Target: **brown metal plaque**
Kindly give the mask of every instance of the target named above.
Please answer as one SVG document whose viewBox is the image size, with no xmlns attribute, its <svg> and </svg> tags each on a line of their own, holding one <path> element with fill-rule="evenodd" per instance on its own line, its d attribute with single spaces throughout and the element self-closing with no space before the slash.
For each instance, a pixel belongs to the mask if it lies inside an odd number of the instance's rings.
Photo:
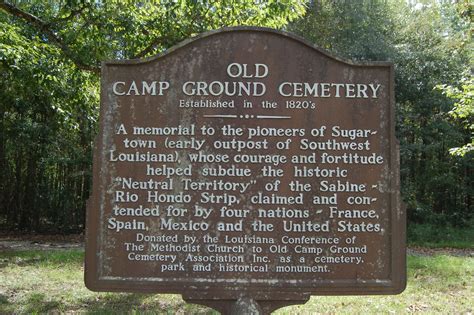
<svg viewBox="0 0 474 315">
<path fill-rule="evenodd" d="M 393 67 L 390 63 L 358 64 L 342 61 L 290 34 L 267 29 L 239 27 L 207 33 L 183 43 L 156 57 L 140 60 L 106 62 L 102 65 L 100 131 L 96 143 L 94 163 L 93 193 L 88 205 L 85 282 L 89 289 L 101 291 L 130 291 L 180 293 L 188 299 L 233 300 L 246 295 L 258 300 L 301 299 L 310 295 L 395 294 L 404 290 L 406 281 L 405 214 L 400 204 L 398 147 L 394 132 L 394 86 Z"/>
</svg>

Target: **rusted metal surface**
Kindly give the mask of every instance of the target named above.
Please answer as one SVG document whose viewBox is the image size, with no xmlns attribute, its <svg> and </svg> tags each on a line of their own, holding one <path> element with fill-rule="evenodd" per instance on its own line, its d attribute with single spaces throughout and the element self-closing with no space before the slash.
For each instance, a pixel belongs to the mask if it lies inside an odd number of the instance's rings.
<svg viewBox="0 0 474 315">
<path fill-rule="evenodd" d="M 337 59 L 290 34 L 267 29 L 239 27 L 207 33 L 178 45 L 162 55 L 144 60 L 105 62 L 102 68 L 100 130 L 95 149 L 93 189 L 87 212 L 86 285 L 93 290 L 180 293 L 189 301 L 211 301 L 207 305 L 249 297 L 254 301 L 279 301 L 285 305 L 297 300 L 305 300 L 311 295 L 376 294 L 396 294 L 405 288 L 405 211 L 400 205 L 398 148 L 394 133 L 394 88 L 393 67 L 390 63 L 356 64 Z M 200 154 L 208 161 L 192 162 L 189 154 Z M 234 83 L 241 95 L 231 95 Z M 202 209 L 213 209 L 206 218 Z M 227 303 L 223 311 L 231 312 Z M 266 302 L 265 310 L 273 309 Z"/>
</svg>

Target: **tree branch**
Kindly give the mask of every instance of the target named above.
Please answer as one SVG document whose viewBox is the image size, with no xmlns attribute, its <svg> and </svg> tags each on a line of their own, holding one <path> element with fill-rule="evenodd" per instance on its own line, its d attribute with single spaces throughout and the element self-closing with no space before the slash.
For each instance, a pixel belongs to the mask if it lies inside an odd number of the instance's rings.
<svg viewBox="0 0 474 315">
<path fill-rule="evenodd" d="M 0 3 L 0 8 L 14 16 L 22 19 L 32 26 L 45 35 L 49 42 L 61 49 L 65 56 L 69 59 L 75 64 L 77 68 L 88 71 L 96 73 L 100 73 L 100 67 L 89 65 L 78 59 L 77 57 L 63 41 L 52 29 L 51 31 L 50 25 L 39 18 L 12 5 L 2 0 Z"/>
<path fill-rule="evenodd" d="M 157 37 L 145 48 L 130 58 L 132 59 L 136 59 L 141 58 L 145 56 L 149 53 L 153 51 L 156 47 L 158 45 L 162 42 L 170 39 L 166 37 Z"/>
<path fill-rule="evenodd" d="M 131 59 L 136 59 L 145 57 L 147 54 L 152 52 L 159 44 L 163 44 L 166 48 L 170 48 L 168 47 L 176 43 L 172 36 L 168 36 L 164 35 L 165 36 L 161 36 L 157 37 L 150 42 L 147 47 L 146 47 L 142 50 L 138 52 L 133 56 L 132 55 Z M 172 7 L 167 8 L 166 12 L 173 12 L 179 5 L 176 1 Z M 142 32 L 146 35 L 149 35 L 146 33 L 148 33 L 146 29 Z M 172 19 L 170 18 L 170 20 L 174 20 Z M 182 37 L 185 38 L 187 37 Z"/>
<path fill-rule="evenodd" d="M 77 9 L 71 9 L 71 10 L 68 16 L 61 18 L 59 18 L 55 19 L 47 25 L 54 24 L 65 22 L 75 17 L 76 16 L 81 14 L 86 8 L 90 7 L 90 5 L 86 3 L 83 3 L 83 5 Z"/>
</svg>

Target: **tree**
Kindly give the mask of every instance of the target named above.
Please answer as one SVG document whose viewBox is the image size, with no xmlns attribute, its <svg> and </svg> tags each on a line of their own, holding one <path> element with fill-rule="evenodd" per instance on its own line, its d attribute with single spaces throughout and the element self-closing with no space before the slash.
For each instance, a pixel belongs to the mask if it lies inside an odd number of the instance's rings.
<svg viewBox="0 0 474 315">
<path fill-rule="evenodd" d="M 131 59 L 154 55 L 185 39 L 205 31 L 226 26 L 241 25 L 254 25 L 280 28 L 304 13 L 305 7 L 302 1 L 257 1 L 251 0 L 229 1 L 162 1 L 155 5 L 151 2 L 127 2 L 113 1 L 69 1 L 63 2 L 27 1 L 0 1 L 0 170 L 0 226 L 37 231 L 48 230 L 79 231 L 83 229 L 86 202 L 90 189 L 92 147 L 97 125 L 100 62 L 109 59 Z"/>
<path fill-rule="evenodd" d="M 9 15 L 10 21 L 31 29 L 42 42 L 55 46 L 59 49 L 62 56 L 72 61 L 78 69 L 96 72 L 100 70 L 100 62 L 107 59 L 134 59 L 156 54 L 183 40 L 208 30 L 237 25 L 256 25 L 280 28 L 293 19 L 303 14 L 305 8 L 302 1 L 255 1 L 251 0 L 229 1 L 176 1 L 168 0 L 156 5 L 151 2 L 140 3 L 116 1 L 79 2 L 79 4 L 73 1 L 55 5 L 41 1 L 23 2 L 18 6 L 1 0 L 0 7 Z"/>
<path fill-rule="evenodd" d="M 450 153 L 459 156 L 464 156 L 468 153 L 474 150 L 474 101 L 473 103 L 474 95 L 474 76 L 471 74 L 465 74 L 467 75 L 460 80 L 460 87 L 445 85 L 439 85 L 438 88 L 442 90 L 445 95 L 450 98 L 455 100 L 454 107 L 449 113 L 453 118 L 460 121 L 471 134 L 469 143 L 467 143 L 460 147 L 449 148 Z"/>
<path fill-rule="evenodd" d="M 459 17 L 456 24 L 460 24 L 459 31 L 458 49 L 467 49 L 470 61 L 460 80 L 454 85 L 442 84 L 437 86 L 437 89 L 441 90 L 447 97 L 455 101 L 453 109 L 449 113 L 453 119 L 461 123 L 470 134 L 470 135 L 463 146 L 451 148 L 449 153 L 459 156 L 464 156 L 468 153 L 474 150 L 474 105 L 473 101 L 474 85 L 474 78 L 472 71 L 474 58 L 474 44 L 472 41 L 472 17 L 473 5 L 469 0 L 456 2 L 454 6 Z"/>
<path fill-rule="evenodd" d="M 290 24 L 289 29 L 303 36 L 335 54 L 347 59 L 392 61 L 395 65 L 397 124 L 397 135 L 401 144 L 401 182 L 402 196 L 408 207 L 409 220 L 416 222 L 429 222 L 439 224 L 451 223 L 457 225 L 467 224 L 472 217 L 472 162 L 469 157 L 454 157 L 448 154 L 448 149 L 462 145 L 470 133 L 461 125 L 448 117 L 454 102 L 436 88 L 440 84 L 450 85 L 459 82 L 461 74 L 469 64 L 469 47 L 463 44 L 470 27 L 455 6 L 434 1 L 424 1 L 419 3 L 402 1 L 338 1 L 320 0 L 310 2 L 305 18 Z"/>
<path fill-rule="evenodd" d="M 329 51 L 337 56 L 350 60 L 386 60 L 390 58 L 390 53 L 393 46 L 393 30 L 395 26 L 393 18 L 393 8 L 385 2 L 379 1 L 331 1 L 318 0 L 310 2 L 305 17 L 289 24 L 288 29 L 314 43 L 319 47 Z"/>
</svg>

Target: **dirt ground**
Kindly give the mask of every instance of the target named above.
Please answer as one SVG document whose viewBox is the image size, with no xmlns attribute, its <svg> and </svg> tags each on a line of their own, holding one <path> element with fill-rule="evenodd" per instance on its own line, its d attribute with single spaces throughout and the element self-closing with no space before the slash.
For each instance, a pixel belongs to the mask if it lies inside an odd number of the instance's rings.
<svg viewBox="0 0 474 315">
<path fill-rule="evenodd" d="M 84 248 L 84 234 L 62 235 L 43 235 L 27 234 L 25 235 L 0 235 L 0 252 L 4 251 L 25 250 L 52 250 L 71 249 L 75 248 L 80 249 Z M 408 255 L 423 256 L 442 255 L 474 257 L 474 249 L 439 248 L 409 247 L 407 250 Z"/>
</svg>

